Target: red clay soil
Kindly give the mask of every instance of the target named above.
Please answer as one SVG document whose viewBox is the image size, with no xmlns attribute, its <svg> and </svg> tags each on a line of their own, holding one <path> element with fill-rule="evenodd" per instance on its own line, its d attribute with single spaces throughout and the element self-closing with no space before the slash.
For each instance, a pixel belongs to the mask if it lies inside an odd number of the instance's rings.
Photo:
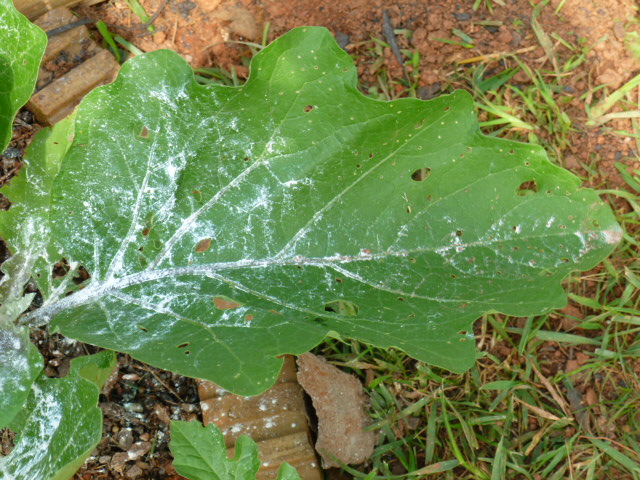
<svg viewBox="0 0 640 480">
<path fill-rule="evenodd" d="M 486 65 L 486 71 L 496 73 L 515 63 L 510 54 L 516 54 L 534 69 L 555 72 L 564 88 L 563 100 L 572 104 L 568 111 L 575 128 L 570 134 L 567 149 L 557 154 L 561 163 L 579 174 L 586 175 L 581 162 L 601 170 L 600 185 L 620 187 L 623 182 L 613 163 L 621 162 L 632 168 L 640 167 L 636 159 L 637 147 L 631 136 L 606 134 L 611 130 L 633 132 L 630 120 L 614 120 L 607 124 L 608 130 L 585 127 L 585 104 L 594 101 L 593 87 L 605 84 L 610 92 L 630 79 L 639 69 L 640 64 L 632 52 L 634 35 L 640 35 L 640 27 L 633 20 L 636 8 L 634 0 L 554 0 L 539 12 L 537 20 L 548 43 L 544 48 L 533 26 L 534 9 L 527 0 L 512 0 L 505 8 L 494 2 L 493 13 L 483 7 L 474 12 L 471 2 L 395 0 L 352 0 L 345 2 L 314 0 L 141 0 L 149 15 L 155 15 L 155 34 L 140 28 L 140 22 L 122 0 L 114 0 L 82 12 L 93 18 L 103 19 L 116 31 L 145 51 L 168 48 L 176 50 L 195 67 L 217 66 L 230 70 L 233 66 L 241 78 L 247 75 L 247 46 L 236 42 L 261 42 L 265 25 L 269 24 L 268 37 L 271 41 L 292 28 L 304 25 L 326 26 L 341 44 L 356 60 L 362 85 L 375 85 L 377 76 L 384 68 L 390 78 L 403 78 L 402 68 L 390 48 L 384 48 L 382 63 L 372 53 L 374 37 L 385 42 L 383 13 L 386 8 L 393 29 L 407 29 L 412 34 L 396 36 L 400 49 L 420 52 L 419 81 L 421 97 L 427 98 L 452 87 L 465 86 L 458 81 L 468 67 L 483 61 Z M 562 43 L 590 46 L 586 62 L 570 75 L 565 75 L 561 67 L 575 54 Z M 454 29 L 473 38 L 473 48 L 464 48 Z M 520 71 L 513 80 L 524 87 L 531 81 L 525 73 Z M 545 138 L 545 131 L 534 132 Z"/>
</svg>

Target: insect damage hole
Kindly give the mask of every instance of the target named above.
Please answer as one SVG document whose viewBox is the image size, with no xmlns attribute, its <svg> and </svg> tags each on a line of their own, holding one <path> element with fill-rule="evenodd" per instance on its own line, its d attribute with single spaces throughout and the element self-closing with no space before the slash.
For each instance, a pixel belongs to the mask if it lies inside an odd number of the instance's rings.
<svg viewBox="0 0 640 480">
<path fill-rule="evenodd" d="M 431 172 L 431 168 L 427 167 L 424 167 L 417 170 L 412 173 L 411 178 L 412 180 L 417 182 L 421 182 L 425 180 L 430 176 Z"/>
<path fill-rule="evenodd" d="M 326 311 L 348 316 L 357 316 L 359 312 L 359 306 L 353 302 L 346 300 L 341 299 L 325 304 L 324 309 Z"/>
<path fill-rule="evenodd" d="M 312 105 L 306 105 L 304 108 L 304 112 L 306 113 L 311 112 L 314 108 L 314 106 Z"/>
<path fill-rule="evenodd" d="M 536 180 L 532 179 L 533 180 L 526 181 L 520 184 L 516 191 L 517 195 L 521 196 L 525 196 L 533 194 L 538 192 L 538 188 Z"/>
</svg>

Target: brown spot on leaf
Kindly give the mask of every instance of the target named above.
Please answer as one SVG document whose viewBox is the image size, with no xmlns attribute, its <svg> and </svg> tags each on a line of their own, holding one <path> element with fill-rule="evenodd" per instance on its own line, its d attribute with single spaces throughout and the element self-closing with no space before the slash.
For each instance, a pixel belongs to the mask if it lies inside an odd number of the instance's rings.
<svg viewBox="0 0 640 480">
<path fill-rule="evenodd" d="M 217 309 L 221 310 L 225 310 L 238 308 L 242 306 L 242 304 L 238 302 L 227 297 L 219 296 L 214 298 L 214 304 Z"/>
<path fill-rule="evenodd" d="M 149 131 L 147 127 L 145 126 L 143 126 L 141 132 L 140 131 L 140 136 L 143 138 L 148 138 L 149 136 Z"/>
<path fill-rule="evenodd" d="M 255 318 L 254 315 L 250 314 L 245 316 L 245 321 L 250 322 Z"/>
<path fill-rule="evenodd" d="M 196 254 L 197 253 L 202 253 L 208 251 L 210 248 L 212 243 L 212 239 L 210 238 L 205 238 L 200 241 L 197 245 L 195 249 Z"/>
</svg>

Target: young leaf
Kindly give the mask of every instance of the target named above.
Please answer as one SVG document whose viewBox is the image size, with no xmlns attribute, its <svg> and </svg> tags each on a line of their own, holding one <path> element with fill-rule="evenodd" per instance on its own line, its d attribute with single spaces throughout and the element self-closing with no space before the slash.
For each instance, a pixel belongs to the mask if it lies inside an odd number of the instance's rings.
<svg viewBox="0 0 640 480">
<path fill-rule="evenodd" d="M 42 308 L 22 318 L 25 323 L 40 324 L 52 319 L 66 336 L 127 353 L 143 361 L 190 376 L 209 379 L 237 393 L 253 396 L 272 384 L 281 365 L 278 354 L 307 352 L 331 331 L 382 347 L 398 347 L 420 360 L 461 372 L 474 362 L 472 322 L 484 312 L 495 310 L 518 316 L 536 315 L 567 302 L 560 282 L 571 270 L 591 268 L 612 250 L 622 234 L 610 210 L 593 191 L 581 188 L 579 179 L 549 162 L 542 148 L 483 136 L 479 130 L 470 95 L 462 91 L 426 102 L 411 98 L 379 103 L 358 93 L 353 62 L 323 28 L 300 28 L 280 38 L 253 58 L 250 79 L 243 87 L 198 86 L 188 65 L 175 52 L 159 51 L 134 58 L 123 66 L 118 80 L 89 94 L 78 109 L 73 138 L 51 187 L 49 215 L 41 217 L 70 265 L 83 265 L 91 276 L 79 291 L 66 297 L 64 289 L 51 289 Z M 23 214 L 11 217 L 16 226 L 29 219 L 29 199 Z M 29 169 L 44 160 L 31 154 Z M 5 238 L 12 246 L 16 233 Z M 7 224 L 0 214 L 0 228 Z"/>
<path fill-rule="evenodd" d="M 82 357 L 72 360 L 69 375 L 63 378 L 50 379 L 42 374 L 34 384 L 25 406 L 9 427 L 17 433 L 17 442 L 9 455 L 0 459 L 0 479 L 66 480 L 72 476 L 101 439 L 102 433 L 102 413 L 97 406 L 99 391 L 102 385 L 97 379 L 103 380 L 114 368 L 116 361 L 114 352 L 104 351 L 92 356 Z"/>
<path fill-rule="evenodd" d="M 46 34 L 39 28 L 32 24 L 14 8 L 12 0 L 0 0 L 0 154 L 4 151 L 10 140 L 13 120 L 18 110 L 27 102 L 34 90 L 39 65 L 47 43 Z"/>
<path fill-rule="evenodd" d="M 170 448 L 174 457 L 173 465 L 179 474 L 193 480 L 255 480 L 260 464 L 257 445 L 250 437 L 243 435 L 238 438 L 235 448 L 235 458 L 229 460 L 222 433 L 214 424 L 210 424 L 205 427 L 198 422 L 171 421 L 171 437 Z M 280 468 L 277 480 L 301 480 L 294 468 L 285 463 Z"/>
</svg>

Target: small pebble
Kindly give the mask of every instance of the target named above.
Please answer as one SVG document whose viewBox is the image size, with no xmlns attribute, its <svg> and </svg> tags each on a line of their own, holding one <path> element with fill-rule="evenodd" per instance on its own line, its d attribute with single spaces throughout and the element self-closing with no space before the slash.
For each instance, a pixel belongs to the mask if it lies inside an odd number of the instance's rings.
<svg viewBox="0 0 640 480">
<path fill-rule="evenodd" d="M 22 156 L 22 151 L 18 148 L 13 147 L 9 147 L 3 152 L 2 156 L 9 159 L 21 158 Z"/>
<path fill-rule="evenodd" d="M 459 21 L 467 21 L 471 19 L 472 18 L 472 14 L 470 13 L 462 12 L 460 13 L 453 13 L 454 17 Z"/>
<path fill-rule="evenodd" d="M 337 42 L 342 49 L 346 49 L 345 48 L 349 43 L 349 35 L 343 32 L 339 31 L 335 32 L 335 37 Z"/>
</svg>

